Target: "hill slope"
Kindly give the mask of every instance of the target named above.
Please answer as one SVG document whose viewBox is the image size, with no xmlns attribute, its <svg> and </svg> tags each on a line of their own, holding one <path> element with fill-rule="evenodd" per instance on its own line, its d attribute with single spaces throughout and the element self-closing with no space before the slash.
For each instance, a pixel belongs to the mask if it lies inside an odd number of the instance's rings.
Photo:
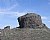
<svg viewBox="0 0 50 40">
<path fill-rule="evenodd" d="M 50 31 L 49 31 L 45 29 L 34 29 L 26 28 L 28 29 L 24 28 L 26 29 L 15 29 L 7 30 L 5 31 L 3 36 L 0 36 L 0 40 L 50 40 Z"/>
<path fill-rule="evenodd" d="M 40 15 L 33 13 L 27 13 L 26 15 L 19 17 L 18 16 L 19 27 L 18 27 L 11 29 L 10 30 L 10 26 L 6 26 L 4 29 L 0 29 L 0 40 L 50 40 L 50 29 L 48 29 L 46 25 L 42 22 L 41 17 Z"/>
</svg>

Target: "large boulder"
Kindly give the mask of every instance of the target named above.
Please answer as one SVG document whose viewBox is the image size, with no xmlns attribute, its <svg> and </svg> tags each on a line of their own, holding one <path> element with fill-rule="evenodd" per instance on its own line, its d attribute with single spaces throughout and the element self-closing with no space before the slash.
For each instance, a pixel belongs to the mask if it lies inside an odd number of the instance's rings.
<svg viewBox="0 0 50 40">
<path fill-rule="evenodd" d="M 4 28 L 4 29 L 8 29 L 9 31 L 10 27 L 11 26 L 7 26 L 5 27 Z"/>
<path fill-rule="evenodd" d="M 19 17 L 18 18 L 19 26 L 20 24 L 19 28 L 43 28 L 44 25 L 43 24 L 41 18 L 41 16 L 37 14 L 33 13 L 27 13 L 26 15 Z"/>
</svg>

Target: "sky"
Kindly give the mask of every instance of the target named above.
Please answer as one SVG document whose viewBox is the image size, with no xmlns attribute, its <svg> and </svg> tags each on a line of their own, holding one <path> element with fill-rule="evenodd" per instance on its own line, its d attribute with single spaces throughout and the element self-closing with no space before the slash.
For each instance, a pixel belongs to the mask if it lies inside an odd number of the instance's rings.
<svg viewBox="0 0 50 40">
<path fill-rule="evenodd" d="M 9 25 L 10 26 L 12 27 L 10 28 L 14 28 L 19 26 L 18 19 L 16 19 L 20 16 L 24 15 L 28 12 L 35 13 L 41 15 L 42 20 L 43 24 L 44 22 L 49 29 L 50 27 L 50 0 L 0 0 L 0 27 L 1 29 L 4 28 L 4 27 Z"/>
</svg>

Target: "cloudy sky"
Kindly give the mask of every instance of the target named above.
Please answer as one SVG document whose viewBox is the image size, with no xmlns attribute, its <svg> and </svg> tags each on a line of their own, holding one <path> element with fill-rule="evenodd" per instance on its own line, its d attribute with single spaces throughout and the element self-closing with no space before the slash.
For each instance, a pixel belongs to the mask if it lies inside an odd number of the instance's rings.
<svg viewBox="0 0 50 40">
<path fill-rule="evenodd" d="M 0 28 L 4 28 L 5 26 L 10 25 L 11 27 L 12 28 L 20 26 L 18 24 L 17 17 L 18 19 L 18 17 L 23 15 L 27 13 L 28 12 L 33 12 L 38 14 L 42 16 L 43 23 L 45 23 L 50 29 L 50 0 L 0 0 Z"/>
</svg>

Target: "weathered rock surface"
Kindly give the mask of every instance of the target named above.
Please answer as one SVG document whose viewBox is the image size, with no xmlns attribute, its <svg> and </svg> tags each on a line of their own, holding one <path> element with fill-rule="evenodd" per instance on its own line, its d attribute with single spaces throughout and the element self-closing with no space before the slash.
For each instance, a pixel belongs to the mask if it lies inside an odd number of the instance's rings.
<svg viewBox="0 0 50 40">
<path fill-rule="evenodd" d="M 20 27 L 18 28 L 47 28 L 45 24 L 42 23 L 41 16 L 37 14 L 33 13 L 27 13 L 27 14 L 18 18 L 18 20 Z"/>
<path fill-rule="evenodd" d="M 4 32 L 2 33 L 4 34 L 0 33 L 1 35 L 0 36 L 0 40 L 50 40 L 50 31 L 49 31 L 45 29 L 35 29 L 29 28 L 31 29 L 27 28 L 28 29 L 24 28 L 22 29 L 12 29 L 8 31 L 6 30 L 1 31 Z"/>
<path fill-rule="evenodd" d="M 43 23 L 42 24 L 41 16 L 37 14 L 33 13 L 27 13 L 27 14 L 18 18 L 19 24 L 20 26 L 17 28 L 10 29 L 10 26 L 6 26 L 4 29 L 0 29 L 0 40 L 50 40 L 50 29 L 48 29 L 46 25 Z"/>
</svg>

